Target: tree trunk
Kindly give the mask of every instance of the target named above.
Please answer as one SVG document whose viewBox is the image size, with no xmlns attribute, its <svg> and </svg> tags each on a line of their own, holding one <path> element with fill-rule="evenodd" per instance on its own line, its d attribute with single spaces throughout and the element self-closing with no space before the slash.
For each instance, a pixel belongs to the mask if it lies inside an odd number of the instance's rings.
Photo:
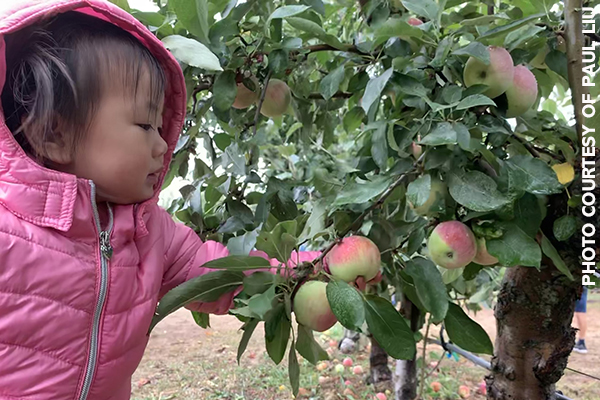
<svg viewBox="0 0 600 400">
<path fill-rule="evenodd" d="M 368 335 L 371 343 L 370 360 L 370 374 L 367 380 L 367 384 L 376 384 L 385 381 L 390 381 L 392 378 L 392 373 L 388 365 L 388 356 L 384 349 L 379 344 L 372 335 Z"/>
<path fill-rule="evenodd" d="M 344 334 L 343 338 L 338 342 L 338 348 L 342 353 L 347 354 L 353 353 L 357 350 L 360 338 L 360 333 L 346 329 L 344 329 Z"/>
<path fill-rule="evenodd" d="M 566 278 L 557 271 L 547 259 L 543 259 L 541 272 L 534 268 L 521 267 L 509 268 L 506 273 L 495 309 L 495 316 L 497 320 L 497 337 L 495 347 L 495 355 L 492 360 L 492 374 L 486 378 L 488 389 L 488 400 L 554 400 L 555 384 L 562 376 L 574 343 L 575 331 L 571 326 L 574 309 L 574 303 L 578 295 L 576 285 L 566 283 Z"/>
<path fill-rule="evenodd" d="M 396 360 L 395 383 L 395 400 L 414 400 L 417 396 L 418 381 L 417 372 L 417 356 L 412 360 Z M 418 331 L 421 327 L 420 318 L 420 312 L 418 308 L 404 296 L 402 296 L 401 311 L 400 309 L 401 314 L 411 321 L 411 330 L 414 332 Z"/>
</svg>

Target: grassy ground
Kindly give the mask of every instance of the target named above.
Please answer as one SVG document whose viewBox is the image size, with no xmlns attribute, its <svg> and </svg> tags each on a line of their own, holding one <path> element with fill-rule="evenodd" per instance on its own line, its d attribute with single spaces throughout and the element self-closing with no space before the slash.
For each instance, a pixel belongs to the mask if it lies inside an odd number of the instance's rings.
<svg viewBox="0 0 600 400">
<path fill-rule="evenodd" d="M 237 345 L 241 336 L 239 320 L 231 316 L 211 317 L 211 329 L 203 330 L 195 325 L 189 313 L 185 311 L 179 311 L 162 322 L 153 333 L 144 359 L 134 377 L 133 386 L 133 400 L 197 399 L 212 400 L 222 399 L 235 400 L 253 400 L 292 399 L 287 373 L 287 359 L 277 367 L 268 357 L 264 350 L 262 325 L 258 327 L 239 366 L 236 361 Z M 301 376 L 300 385 L 304 390 L 301 399 L 338 400 L 374 399 L 375 392 L 387 393 L 387 399 L 393 399 L 391 382 L 375 388 L 363 384 L 367 373 L 353 374 L 351 368 L 345 368 L 342 374 L 335 371 L 335 366 L 341 364 L 344 357 L 333 344 L 342 337 L 342 327 L 337 325 L 329 331 L 315 336 L 331 354 L 331 360 L 318 368 L 301 359 Z M 470 399 L 481 400 L 486 397 L 476 391 L 486 372 L 463 358 L 458 359 L 443 357 L 438 371 L 434 371 L 426 380 L 424 399 L 461 399 L 457 393 L 459 385 L 467 385 L 471 391 Z M 600 294 L 591 294 L 589 298 L 588 311 L 589 328 L 587 342 L 591 352 L 586 355 L 572 354 L 569 367 L 600 376 Z M 577 400 L 600 400 L 600 382 L 566 370 L 565 375 L 557 386 L 568 396 Z M 362 339 L 359 351 L 351 355 L 354 365 L 361 365 L 364 371 L 368 372 L 369 347 L 366 339 Z M 484 310 L 474 317 L 488 332 L 494 341 L 495 325 L 491 310 Z M 426 364 L 439 360 L 442 353 L 438 346 L 428 345 Z M 429 386 L 434 381 L 441 382 L 442 390 L 435 394 Z M 390 368 L 394 371 L 394 363 L 390 359 Z"/>
</svg>

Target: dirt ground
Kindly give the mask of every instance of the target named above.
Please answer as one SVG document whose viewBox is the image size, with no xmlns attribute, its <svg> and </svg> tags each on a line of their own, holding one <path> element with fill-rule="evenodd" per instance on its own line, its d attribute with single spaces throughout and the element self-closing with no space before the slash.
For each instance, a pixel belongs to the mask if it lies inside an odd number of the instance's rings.
<svg viewBox="0 0 600 400">
<path fill-rule="evenodd" d="M 240 365 L 236 363 L 237 345 L 241 336 L 239 329 L 242 323 L 233 316 L 211 316 L 211 328 L 204 330 L 196 326 L 189 312 L 180 310 L 162 321 L 152 334 L 144 359 L 134 376 L 133 385 L 133 400 L 202 399 L 229 399 L 233 400 L 254 399 L 268 400 L 273 399 L 292 399 L 291 394 L 282 392 L 284 386 L 273 382 L 285 382 L 285 377 L 272 377 L 274 369 L 264 350 L 263 326 L 258 326 Z M 588 305 L 588 334 L 586 340 L 589 351 L 586 355 L 572 353 L 568 367 L 595 376 L 600 376 L 600 296 L 590 298 Z M 572 371 L 568 370 L 556 387 L 573 400 L 600 400 L 600 382 Z M 481 324 L 494 342 L 495 336 L 495 321 L 492 310 L 484 310 L 472 317 Z M 440 348 L 431 344 L 428 350 L 441 353 Z M 368 352 L 357 357 L 368 363 Z M 279 368 L 277 373 L 285 374 L 285 368 Z M 324 396 L 325 400 L 342 397 Z M 254 375 L 262 379 L 254 380 L 248 377 Z M 236 386 L 236 391 L 231 390 L 232 381 Z M 483 395 L 472 398 L 483 399 Z M 481 369 L 481 377 L 486 373 Z M 317 386 L 318 382 L 309 382 Z M 475 373 L 480 373 L 474 366 Z"/>
</svg>

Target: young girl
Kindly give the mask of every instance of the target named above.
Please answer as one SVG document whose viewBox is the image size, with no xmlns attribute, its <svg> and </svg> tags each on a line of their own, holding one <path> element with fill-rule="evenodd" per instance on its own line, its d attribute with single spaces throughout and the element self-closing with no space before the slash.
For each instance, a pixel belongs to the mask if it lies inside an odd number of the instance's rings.
<svg viewBox="0 0 600 400">
<path fill-rule="evenodd" d="M 152 34 L 128 14 L 104 0 L 21 0 L 0 6 L 0 87 L 1 91 L 0 138 L 0 399 L 87 400 L 130 399 L 130 379 L 141 359 L 148 340 L 147 333 L 157 302 L 167 291 L 186 280 L 208 272 L 199 266 L 210 260 L 228 255 L 227 249 L 217 242 L 202 242 L 192 230 L 174 222 L 168 214 L 157 206 L 157 197 L 186 113 L 185 83 L 179 65 Z M 194 310 L 218 314 L 226 314 L 240 288 L 213 303 L 193 305 Z M 299 260 L 314 259 L 315 252 L 305 252 Z"/>
</svg>

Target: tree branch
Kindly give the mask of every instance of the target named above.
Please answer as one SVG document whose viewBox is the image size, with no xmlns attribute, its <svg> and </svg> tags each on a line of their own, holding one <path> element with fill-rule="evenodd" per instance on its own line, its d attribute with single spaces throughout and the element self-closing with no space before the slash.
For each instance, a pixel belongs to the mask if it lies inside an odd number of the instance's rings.
<svg viewBox="0 0 600 400">
<path fill-rule="evenodd" d="M 426 151 L 419 158 L 419 159 L 414 162 L 410 171 L 400 175 L 392 185 L 387 188 L 385 192 L 381 195 L 377 201 L 362 212 L 360 216 L 355 219 L 344 232 L 325 249 L 318 258 L 313 261 L 315 265 L 323 262 L 323 260 L 328 252 L 329 252 L 349 233 L 357 230 L 355 226 L 361 223 L 371 211 L 381 206 L 388 197 L 392 194 L 395 189 L 401 185 L 410 173 L 416 169 L 418 165 L 424 158 Z"/>
<path fill-rule="evenodd" d="M 332 97 L 333 98 L 342 98 L 347 99 L 353 96 L 354 94 L 355 93 L 337 91 Z M 311 93 L 306 97 L 307 99 L 318 100 L 325 100 L 322 95 L 323 94 L 317 93 Z"/>
<path fill-rule="evenodd" d="M 355 45 L 351 45 L 348 49 L 342 50 L 336 48 L 328 44 L 316 44 L 318 45 L 313 45 L 303 48 L 304 50 L 308 50 L 310 53 L 322 51 L 342 51 L 354 53 L 362 55 L 366 55 L 371 56 L 371 54 L 369 53 L 365 53 L 359 50 Z"/>
<path fill-rule="evenodd" d="M 527 141 L 516 135 L 512 135 L 512 137 L 513 137 L 518 141 L 529 151 L 532 156 L 536 158 L 540 158 L 540 153 L 529 143 Z"/>
<path fill-rule="evenodd" d="M 583 75 L 582 66 L 582 58 L 583 36 L 582 32 L 583 28 L 582 19 L 582 0 L 566 0 L 564 13 L 566 26 L 565 27 L 565 37 L 567 49 L 568 65 L 568 80 L 572 95 L 572 100 L 576 123 L 576 128 L 579 143 L 581 143 L 582 137 L 582 129 L 584 118 L 582 111 L 582 97 L 586 92 L 581 84 Z"/>
<path fill-rule="evenodd" d="M 260 117 L 260 111 L 261 109 L 266 96 L 266 93 L 269 81 L 272 75 L 272 70 L 269 70 L 269 71 L 264 81 L 264 85 L 261 94 L 257 107 L 255 114 L 254 123 L 253 136 L 256 136 L 258 125 L 258 121 Z"/>
</svg>

